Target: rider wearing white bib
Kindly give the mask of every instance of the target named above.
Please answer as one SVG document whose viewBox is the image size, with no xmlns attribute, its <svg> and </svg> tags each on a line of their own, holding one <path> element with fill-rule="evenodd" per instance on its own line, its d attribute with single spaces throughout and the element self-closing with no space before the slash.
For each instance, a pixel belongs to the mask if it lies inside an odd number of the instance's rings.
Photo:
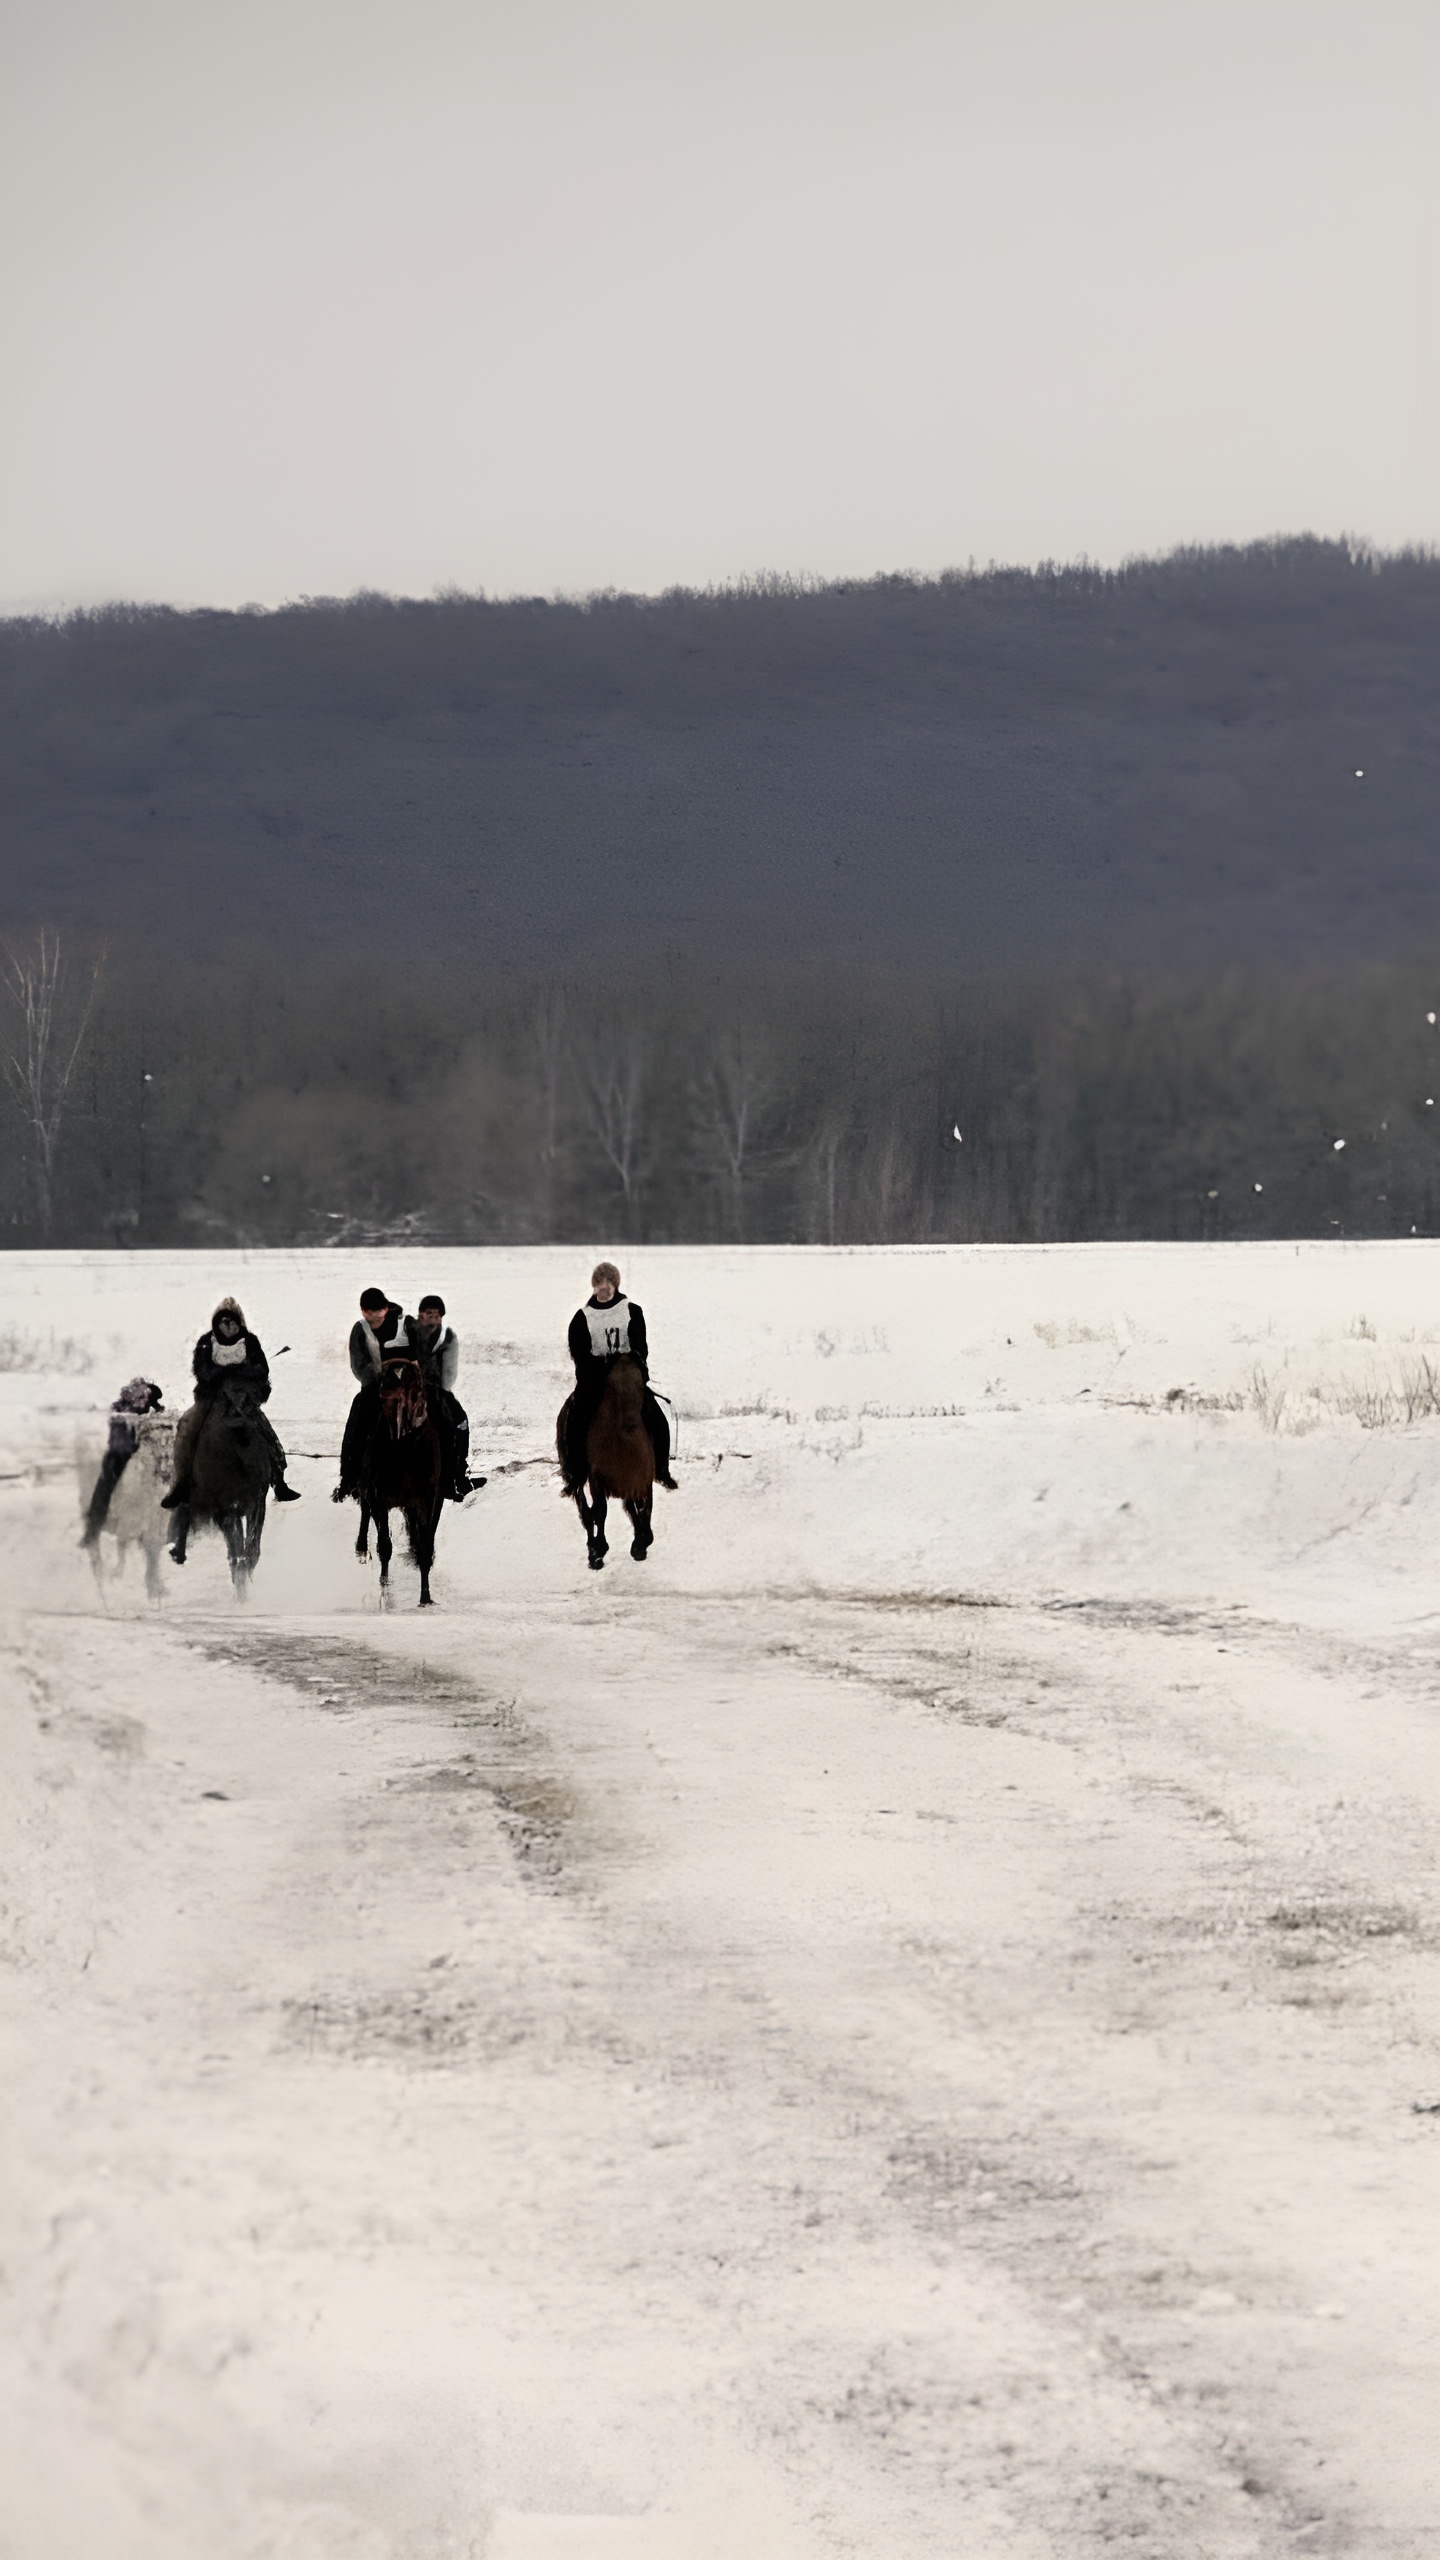
<svg viewBox="0 0 1440 2560">
<path fill-rule="evenodd" d="M 611 1361 L 624 1355 L 637 1359 L 647 1380 L 643 1406 L 644 1419 L 654 1449 L 657 1481 L 668 1489 L 676 1489 L 670 1470 L 670 1434 L 668 1420 L 648 1387 L 648 1343 L 643 1309 L 623 1295 L 617 1266 L 602 1261 L 592 1274 L 592 1296 L 572 1317 L 567 1339 L 577 1378 L 561 1457 L 567 1495 L 584 1480 L 586 1436 L 597 1408 Z"/>
<path fill-rule="evenodd" d="M 183 1510 L 188 1503 L 190 1475 L 199 1433 L 212 1407 L 219 1401 L 242 1407 L 270 1456 L 272 1489 L 278 1502 L 290 1502 L 302 1497 L 286 1483 L 286 1454 L 268 1417 L 261 1410 L 271 1391 L 269 1364 L 258 1337 L 248 1330 L 241 1308 L 233 1297 L 225 1297 L 215 1309 L 210 1330 L 198 1339 L 192 1360 L 196 1400 L 178 1422 L 174 1447 L 174 1484 L 160 1506 L 167 1510 Z"/>
</svg>

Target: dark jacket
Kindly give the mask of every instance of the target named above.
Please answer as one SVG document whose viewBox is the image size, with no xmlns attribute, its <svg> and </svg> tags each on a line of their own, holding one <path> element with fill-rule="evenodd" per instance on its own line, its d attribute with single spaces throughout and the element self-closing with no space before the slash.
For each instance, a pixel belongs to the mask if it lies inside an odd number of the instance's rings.
<svg viewBox="0 0 1440 2560">
<path fill-rule="evenodd" d="M 163 1401 L 159 1387 L 151 1381 L 138 1378 L 129 1382 L 112 1403 L 108 1415 L 108 1455 L 127 1460 L 138 1446 L 138 1425 L 141 1417 L 159 1408 Z"/>
<path fill-rule="evenodd" d="M 460 1347 L 454 1330 L 444 1320 L 430 1339 L 415 1317 L 403 1318 L 400 1338 L 421 1366 L 428 1385 L 433 1385 L 443 1393 L 453 1395 L 458 1377 Z"/>
<path fill-rule="evenodd" d="M 567 1338 L 569 1351 L 575 1366 L 577 1384 L 582 1384 L 609 1365 L 605 1358 L 595 1353 L 586 1311 L 583 1307 L 577 1311 L 571 1322 Z M 639 1305 L 620 1292 L 611 1304 L 617 1308 L 623 1307 L 629 1315 L 629 1353 L 638 1359 L 648 1380 L 648 1346 L 644 1314 Z M 586 1303 L 589 1308 L 599 1308 L 599 1303 L 593 1295 Z"/>
<path fill-rule="evenodd" d="M 271 1385 L 268 1361 L 258 1338 L 247 1331 L 239 1338 L 244 1350 L 243 1361 L 216 1363 L 213 1355 L 215 1338 L 212 1331 L 207 1331 L 197 1342 L 193 1358 L 193 1370 L 197 1400 L 208 1401 L 227 1386 L 244 1389 L 258 1406 L 269 1398 Z"/>
<path fill-rule="evenodd" d="M 404 1320 L 401 1307 L 391 1304 L 377 1333 L 363 1316 L 357 1319 L 351 1329 L 348 1348 L 352 1373 L 361 1386 L 365 1386 L 378 1379 L 385 1350 L 394 1345 L 396 1335 Z"/>
</svg>

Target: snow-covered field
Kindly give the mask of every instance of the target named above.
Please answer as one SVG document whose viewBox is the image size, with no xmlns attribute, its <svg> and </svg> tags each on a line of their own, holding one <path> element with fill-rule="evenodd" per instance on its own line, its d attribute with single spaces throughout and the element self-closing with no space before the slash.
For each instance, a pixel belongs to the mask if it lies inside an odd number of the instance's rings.
<svg viewBox="0 0 1440 2560">
<path fill-rule="evenodd" d="M 593 1575 L 548 1459 L 568 1322 L 592 1258 L 580 1252 L 7 1256 L 0 1324 L 6 2176 L 0 2538 L 5 2560 L 752 2560 L 1070 2560 L 1117 2546 L 1151 2560 L 1440 2550 L 1440 1999 L 1440 1246 L 637 1251 L 625 1268 L 683 1427 L 651 1559 Z M 181 1402 L 193 1339 L 230 1289 L 268 1346 L 300 1505 L 271 1516 L 251 1601 L 237 1607 L 213 1538 L 148 1603 L 138 1559 L 94 1573 L 75 1540 L 111 1394 L 141 1368 Z M 371 1279 L 407 1300 L 439 1287 L 468 1348 L 462 1387 L 488 1489 L 444 1523 L 432 1614 L 401 1563 L 389 1614 L 331 1503 L 354 1296 Z"/>
</svg>

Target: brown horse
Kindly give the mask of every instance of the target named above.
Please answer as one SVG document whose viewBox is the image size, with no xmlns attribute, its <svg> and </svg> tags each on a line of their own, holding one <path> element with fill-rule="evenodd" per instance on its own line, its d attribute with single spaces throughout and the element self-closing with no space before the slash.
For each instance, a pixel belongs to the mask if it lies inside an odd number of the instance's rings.
<svg viewBox="0 0 1440 2560">
<path fill-rule="evenodd" d="M 437 1526 L 444 1499 L 444 1475 L 440 1434 L 429 1410 L 422 1371 L 415 1360 L 402 1359 L 385 1362 L 379 1384 L 380 1416 L 360 1467 L 358 1493 L 361 1515 L 355 1553 L 368 1561 L 370 1525 L 374 1521 L 382 1598 L 388 1598 L 389 1568 L 393 1552 L 388 1513 L 397 1508 L 404 1514 L 409 1558 L 420 1570 L 420 1606 L 432 1605 L 429 1577 L 434 1558 Z"/>
<path fill-rule="evenodd" d="M 586 1532 L 589 1567 L 601 1570 L 609 1547 L 604 1531 L 609 1497 L 621 1501 L 634 1527 L 631 1558 L 643 1562 L 654 1539 L 651 1520 L 655 1471 L 654 1449 L 643 1419 L 644 1372 L 638 1360 L 625 1354 L 610 1361 L 600 1400 L 586 1436 L 586 1454 L 589 1500 L 584 1485 L 576 1488 L 574 1497 Z M 563 1461 L 567 1407 L 557 1421 L 557 1442 Z"/>
</svg>

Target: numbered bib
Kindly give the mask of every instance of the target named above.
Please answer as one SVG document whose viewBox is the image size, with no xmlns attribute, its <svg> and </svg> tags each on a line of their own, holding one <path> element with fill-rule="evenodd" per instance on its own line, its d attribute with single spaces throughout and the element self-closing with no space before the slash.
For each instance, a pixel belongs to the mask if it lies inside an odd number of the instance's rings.
<svg viewBox="0 0 1440 2560">
<path fill-rule="evenodd" d="M 592 1351 L 596 1357 L 606 1358 L 628 1353 L 630 1349 L 628 1300 L 619 1298 L 606 1307 L 587 1306 L 584 1310 L 590 1333 Z"/>
</svg>

